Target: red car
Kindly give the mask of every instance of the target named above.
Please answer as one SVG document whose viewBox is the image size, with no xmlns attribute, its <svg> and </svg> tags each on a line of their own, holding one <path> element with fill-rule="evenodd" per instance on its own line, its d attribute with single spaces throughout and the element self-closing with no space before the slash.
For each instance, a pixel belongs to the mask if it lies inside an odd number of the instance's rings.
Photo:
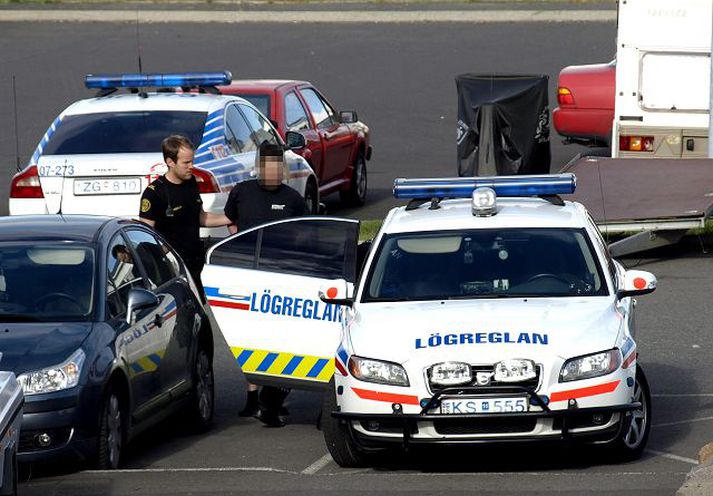
<svg viewBox="0 0 713 496">
<path fill-rule="evenodd" d="M 615 61 L 604 64 L 581 65 L 565 67 L 560 73 L 558 84 L 558 92 L 557 96 L 559 107 L 553 110 L 553 124 L 558 133 L 566 138 L 566 142 L 572 142 L 594 146 L 608 146 L 611 139 L 612 126 L 614 113 L 615 89 Z"/>
<path fill-rule="evenodd" d="M 306 144 L 304 148 L 292 150 L 304 157 L 310 164 L 318 179 L 320 197 L 338 191 L 343 202 L 352 206 L 364 204 L 367 192 L 367 174 L 366 161 L 371 159 L 372 149 L 369 143 L 369 128 L 359 120 L 355 111 L 337 111 L 310 82 L 290 80 L 234 80 L 230 85 L 217 88 L 224 94 L 237 95 L 249 101 L 270 119 L 284 139 L 287 131 L 296 131 L 304 136 Z"/>
</svg>

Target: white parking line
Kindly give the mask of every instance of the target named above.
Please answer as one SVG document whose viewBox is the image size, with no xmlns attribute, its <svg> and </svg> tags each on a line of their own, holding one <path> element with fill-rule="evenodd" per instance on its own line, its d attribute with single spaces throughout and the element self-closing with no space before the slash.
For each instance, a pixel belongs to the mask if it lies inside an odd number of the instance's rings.
<svg viewBox="0 0 713 496">
<path fill-rule="evenodd" d="M 654 455 L 682 462 L 694 465 L 698 465 L 698 461 L 694 459 L 680 456 L 674 454 L 647 449 L 645 451 Z"/>
<path fill-rule="evenodd" d="M 706 398 L 713 397 L 713 393 L 690 393 L 676 394 L 663 393 L 659 394 L 653 394 L 650 396 L 657 398 L 682 398 L 691 397 L 696 398 L 698 397 L 702 398 Z"/>
<path fill-rule="evenodd" d="M 330 454 L 326 454 L 313 463 L 301 472 L 301 474 L 306 475 L 313 475 L 326 466 L 333 460 Z"/>
<path fill-rule="evenodd" d="M 101 474 L 124 473 L 186 473 L 209 472 L 268 472 L 290 474 L 296 474 L 296 472 L 288 470 L 280 469 L 269 467 L 197 467 L 195 468 L 158 468 L 136 469 L 101 470 L 89 470 L 84 472 Z"/>
<path fill-rule="evenodd" d="M 651 426 L 655 428 L 658 427 L 663 427 L 679 425 L 701 422 L 713 420 L 713 415 L 708 417 L 704 417 L 692 419 L 670 422 L 664 423 L 654 424 Z"/>
</svg>

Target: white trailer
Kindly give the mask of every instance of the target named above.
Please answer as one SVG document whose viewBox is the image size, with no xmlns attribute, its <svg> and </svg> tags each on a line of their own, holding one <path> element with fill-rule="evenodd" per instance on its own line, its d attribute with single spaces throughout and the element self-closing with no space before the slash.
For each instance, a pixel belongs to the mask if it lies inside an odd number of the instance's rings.
<svg viewBox="0 0 713 496">
<path fill-rule="evenodd" d="M 616 90 L 612 142 L 612 157 L 661 158 L 707 158 L 709 116 L 711 32 L 713 12 L 713 0 L 618 0 Z"/>
</svg>

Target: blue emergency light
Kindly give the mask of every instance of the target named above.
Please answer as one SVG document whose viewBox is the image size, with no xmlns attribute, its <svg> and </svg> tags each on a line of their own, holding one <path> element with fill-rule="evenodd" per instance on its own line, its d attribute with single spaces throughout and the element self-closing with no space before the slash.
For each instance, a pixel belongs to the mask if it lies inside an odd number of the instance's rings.
<svg viewBox="0 0 713 496">
<path fill-rule="evenodd" d="M 563 173 L 550 175 L 529 175 L 445 178 L 415 179 L 409 179 L 401 178 L 395 179 L 393 193 L 395 198 L 406 199 L 455 198 L 471 198 L 474 190 L 483 187 L 492 188 L 497 196 L 511 197 L 568 194 L 574 193 L 576 186 L 576 176 L 572 173 Z"/>
<path fill-rule="evenodd" d="M 89 89 L 139 88 L 154 87 L 189 87 L 226 85 L 232 82 L 232 74 L 228 71 L 218 72 L 172 73 L 162 74 L 158 73 L 150 74 L 137 73 L 86 75 L 85 80 L 85 86 Z"/>
</svg>

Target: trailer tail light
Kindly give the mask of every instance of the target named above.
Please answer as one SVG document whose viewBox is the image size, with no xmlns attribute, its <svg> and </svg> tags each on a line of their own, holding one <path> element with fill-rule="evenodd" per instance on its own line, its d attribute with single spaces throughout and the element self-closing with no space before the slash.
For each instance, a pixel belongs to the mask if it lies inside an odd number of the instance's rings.
<svg viewBox="0 0 713 496">
<path fill-rule="evenodd" d="M 220 188 L 214 175 L 206 170 L 196 168 L 192 168 L 192 173 L 196 180 L 198 184 L 198 188 L 200 193 L 220 193 Z"/>
<path fill-rule="evenodd" d="M 620 136 L 619 143 L 619 147 L 620 151 L 647 152 L 654 152 L 654 136 Z"/>
<path fill-rule="evenodd" d="M 10 194 L 10 198 L 44 198 L 36 165 L 32 165 L 27 167 L 23 170 L 15 174 L 11 182 Z"/>
<path fill-rule="evenodd" d="M 564 87 L 558 87 L 558 93 L 557 97 L 559 105 L 574 105 L 575 103 L 574 98 L 572 92 L 568 88 Z"/>
</svg>

